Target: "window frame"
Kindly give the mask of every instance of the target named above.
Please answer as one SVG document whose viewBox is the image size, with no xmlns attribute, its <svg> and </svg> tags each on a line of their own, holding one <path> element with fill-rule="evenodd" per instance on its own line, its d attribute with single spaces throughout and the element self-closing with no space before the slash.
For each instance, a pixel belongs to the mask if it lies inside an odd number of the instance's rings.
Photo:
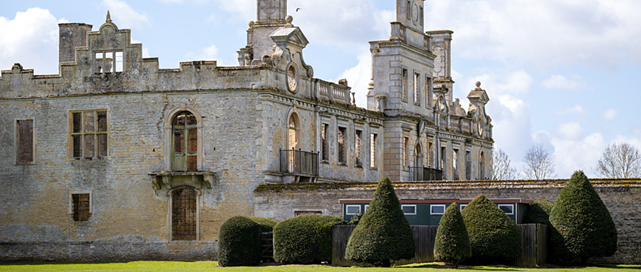
<svg viewBox="0 0 641 272">
<path fill-rule="evenodd" d="M 79 222 L 77 223 L 91 221 L 94 212 L 93 211 L 94 206 L 93 203 L 93 195 L 92 191 L 70 191 L 69 194 L 69 209 L 68 213 L 70 217 L 70 219 L 74 222 Z M 84 194 L 88 194 L 89 196 L 89 216 L 87 220 L 74 220 L 74 212 L 75 210 L 73 198 L 74 195 L 81 195 Z"/>
<path fill-rule="evenodd" d="M 467 204 L 460 204 L 459 207 L 460 212 L 461 211 L 467 206 L 469 205 Z"/>
<path fill-rule="evenodd" d="M 421 95 L 420 82 L 421 74 L 415 71 L 413 79 L 414 84 L 413 88 L 414 100 L 414 105 L 420 107 L 421 105 Z"/>
<path fill-rule="evenodd" d="M 164 167 L 166 171 L 172 171 L 173 147 L 173 120 L 176 115 L 184 111 L 189 111 L 196 117 L 197 123 L 196 129 L 197 129 L 197 172 L 201 172 L 203 163 L 203 121 L 201 116 L 198 111 L 190 107 L 182 106 L 174 109 L 165 116 L 165 135 L 164 142 L 166 147 L 169 147 L 164 149 Z"/>
<path fill-rule="evenodd" d="M 498 204 L 497 206 L 501 211 L 505 212 L 506 215 L 514 215 L 515 213 L 515 205 L 513 204 Z M 510 207 L 511 209 L 511 213 L 506 212 L 502 209 L 500 208 L 503 207 Z"/>
<path fill-rule="evenodd" d="M 444 214 L 447 207 L 445 204 L 433 204 L 431 205 L 430 206 L 430 215 L 442 215 Z M 443 208 L 443 212 L 442 213 L 438 213 L 434 212 L 433 208 L 435 207 L 441 207 Z"/>
<path fill-rule="evenodd" d="M 409 80 L 409 71 L 406 67 L 402 67 L 401 72 L 401 99 L 402 101 L 407 103 L 408 102 Z"/>
<path fill-rule="evenodd" d="M 68 110 L 68 158 L 73 160 L 109 159 L 110 150 L 109 146 L 110 124 L 109 110 L 105 108 L 100 108 L 96 109 L 76 110 Z M 85 153 L 86 151 L 86 135 L 94 135 L 94 157 L 87 157 Z M 85 132 L 85 114 L 91 112 L 94 116 L 94 131 L 90 132 Z M 74 136 L 80 136 L 81 142 L 80 146 L 81 152 L 81 157 L 76 157 L 74 153 Z M 100 143 L 97 135 L 106 135 L 106 150 L 104 155 L 100 154 Z M 98 112 L 105 112 L 105 131 L 99 131 Z M 80 132 L 74 132 L 74 114 L 78 113 L 81 117 L 80 124 Z"/>
<path fill-rule="evenodd" d="M 345 215 L 356 215 L 362 212 L 362 208 L 361 205 L 355 204 L 356 205 L 352 204 L 353 205 L 345 205 Z M 358 207 L 358 212 L 356 213 L 350 213 L 349 210 L 350 207 Z"/>
<path fill-rule="evenodd" d="M 125 71 L 126 64 L 125 50 L 121 49 L 111 49 L 107 50 L 94 50 L 92 55 L 93 59 L 93 69 L 95 74 L 117 73 L 121 73 Z M 110 71 L 104 71 L 104 68 L 98 65 L 98 59 L 104 60 L 108 53 L 112 54 L 111 68 Z M 117 53 L 122 53 L 122 61 L 120 69 L 118 69 L 118 64 Z M 102 54 L 102 58 L 98 58 L 96 54 Z M 97 68 L 100 67 L 100 69 Z"/>
<path fill-rule="evenodd" d="M 330 158 L 329 137 L 329 123 L 326 123 L 322 122 L 321 125 L 321 134 L 320 132 L 321 141 L 320 146 L 321 144 L 321 163 L 329 163 Z"/>
<path fill-rule="evenodd" d="M 404 215 L 417 215 L 417 205 L 415 204 L 403 204 L 401 205 L 401 209 L 402 211 L 404 207 L 411 207 L 415 210 L 414 211 L 413 213 L 407 213 L 404 211 L 403 210 Z"/>
<path fill-rule="evenodd" d="M 363 164 L 363 139 L 362 135 L 364 134 L 362 129 L 355 129 L 354 138 L 354 150 L 355 154 L 354 159 L 355 163 L 355 167 L 362 168 Z"/>
<path fill-rule="evenodd" d="M 369 157 L 370 165 L 370 169 L 373 170 L 377 170 L 378 168 L 377 150 L 378 142 L 378 133 L 371 132 L 370 135 L 370 145 L 369 143 L 370 148 Z"/>
<path fill-rule="evenodd" d="M 36 134 L 37 136 L 36 129 L 36 123 L 35 118 L 25 118 L 21 119 L 15 119 L 14 124 L 15 124 L 14 129 L 14 160 L 15 165 L 32 165 L 36 164 Z M 21 152 L 20 147 L 21 138 L 20 129 L 20 121 L 32 121 L 31 136 L 32 145 L 31 148 L 31 152 L 32 154 L 31 161 L 20 161 L 20 156 Z"/>
<path fill-rule="evenodd" d="M 337 149 L 337 164 L 342 166 L 346 166 L 348 161 L 347 146 L 348 139 L 347 134 L 348 136 L 348 131 L 347 126 L 343 126 L 339 125 L 337 125 L 336 137 Z M 342 143 L 341 145 L 341 140 L 339 136 L 340 135 L 342 135 Z"/>
</svg>

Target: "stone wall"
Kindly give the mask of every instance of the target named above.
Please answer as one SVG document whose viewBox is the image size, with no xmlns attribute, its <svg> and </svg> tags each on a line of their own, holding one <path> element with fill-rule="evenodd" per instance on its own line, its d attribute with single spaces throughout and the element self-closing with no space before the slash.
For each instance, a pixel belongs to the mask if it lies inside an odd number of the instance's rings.
<svg viewBox="0 0 641 272">
<path fill-rule="evenodd" d="M 261 185 L 255 192 L 255 213 L 270 211 L 278 221 L 292 217 L 295 210 L 319 210 L 324 214 L 342 216 L 342 210 L 339 200 L 344 199 L 371 199 L 376 188 L 375 182 L 366 184 L 302 184 L 280 185 Z M 551 180 L 538 182 L 533 181 L 495 182 L 488 181 L 456 182 L 395 182 L 395 188 L 399 199 L 470 199 L 484 193 L 488 198 L 518 198 L 530 200 L 547 200 L 551 202 L 555 202 L 566 180 Z M 612 216 L 618 231 L 618 250 L 614 256 L 594 261 L 606 263 L 641 263 L 641 212 L 641 180 L 592 180 L 595 187 Z"/>
</svg>

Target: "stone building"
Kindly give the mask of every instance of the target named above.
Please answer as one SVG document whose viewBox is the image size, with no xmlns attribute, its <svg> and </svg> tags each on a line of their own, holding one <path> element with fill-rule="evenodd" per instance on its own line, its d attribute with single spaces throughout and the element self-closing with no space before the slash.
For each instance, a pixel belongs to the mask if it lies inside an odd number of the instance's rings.
<svg viewBox="0 0 641 272">
<path fill-rule="evenodd" d="M 66 260 L 195 259 L 210 258 L 216 255 L 218 231 L 223 222 L 234 215 L 252 215 L 283 219 L 304 213 L 335 214 L 335 209 L 317 201 L 318 205 L 298 208 L 284 204 L 262 205 L 255 191 L 261 184 L 323 183 L 332 184 L 376 182 L 386 175 L 396 181 L 488 179 L 491 175 L 492 123 L 484 108 L 490 99 L 479 83 L 470 93 L 467 113 L 453 96 L 453 80 L 451 76 L 451 31 L 424 31 L 423 0 L 397 0 L 397 20 L 391 23 L 391 39 L 370 42 L 373 64 L 366 109 L 357 107 L 347 80 L 334 83 L 315 78 L 313 68 L 303 60 L 303 50 L 309 41 L 286 13 L 288 0 L 257 0 L 257 20 L 249 23 L 247 46 L 239 50 L 238 67 L 219 67 L 215 61 L 182 62 L 179 69 L 159 69 L 158 58 L 142 58 L 142 44 L 131 44 L 131 30 L 119 29 L 107 13 L 106 21 L 95 32 L 90 24 L 60 23 L 59 75 L 38 75 L 16 63 L 10 70 L 2 71 L 0 81 L 1 132 L 0 149 L 0 261 L 33 260 Z M 322 193 L 310 197 L 322 199 Z"/>
</svg>

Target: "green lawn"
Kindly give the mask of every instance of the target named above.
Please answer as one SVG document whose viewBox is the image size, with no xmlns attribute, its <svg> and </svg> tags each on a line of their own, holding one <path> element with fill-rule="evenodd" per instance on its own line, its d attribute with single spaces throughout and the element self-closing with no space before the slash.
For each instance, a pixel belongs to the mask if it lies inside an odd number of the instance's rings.
<svg viewBox="0 0 641 272">
<path fill-rule="evenodd" d="M 232 267 L 224 268 L 218 267 L 217 262 L 142 262 L 104 263 L 74 264 L 0 264 L 0 271 L 61 271 L 65 272 L 88 271 L 253 271 L 265 272 L 278 271 L 346 271 L 355 272 L 386 271 L 454 271 L 445 269 L 437 264 L 417 264 L 391 268 L 364 268 L 358 267 L 346 268 L 314 265 L 310 266 L 289 265 L 285 266 Z M 516 271 L 545 272 L 620 272 L 634 271 L 637 272 L 641 269 L 641 265 L 630 265 L 626 266 L 601 267 L 573 268 L 508 268 L 483 266 L 475 267 L 462 267 L 459 271 L 486 271 L 490 272 L 497 271 L 503 271 L 507 272 Z"/>
</svg>

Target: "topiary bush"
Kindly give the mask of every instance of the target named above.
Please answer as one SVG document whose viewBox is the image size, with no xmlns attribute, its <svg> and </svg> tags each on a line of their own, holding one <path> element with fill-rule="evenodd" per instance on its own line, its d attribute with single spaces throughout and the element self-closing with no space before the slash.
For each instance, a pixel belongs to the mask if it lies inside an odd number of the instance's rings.
<svg viewBox="0 0 641 272">
<path fill-rule="evenodd" d="M 412 230 L 403 212 L 399 201 L 389 178 L 386 178 L 379 183 L 371 203 L 366 213 L 362 216 L 348 241 L 345 258 L 350 261 L 370 263 L 379 266 L 390 266 L 391 260 L 410 259 L 414 257 L 415 253 L 415 244 Z"/>
<path fill-rule="evenodd" d="M 332 253 L 332 229 L 334 225 L 342 224 L 343 220 L 337 216 L 309 215 L 302 215 L 282 221 L 274 227 L 274 257 L 275 261 L 283 263 L 300 263 L 304 264 L 319 263 L 323 261 L 330 261 Z"/>
<path fill-rule="evenodd" d="M 528 210 L 525 215 L 523 219 L 523 223 L 534 223 L 545 224 L 550 226 L 549 215 L 551 212 L 553 204 L 546 200 L 538 200 L 529 206 Z"/>
<path fill-rule="evenodd" d="M 608 210 L 586 176 L 582 171 L 577 171 L 572 176 L 567 185 L 561 192 L 550 213 L 550 221 L 552 225 L 550 255 L 553 261 L 560 262 L 567 262 L 578 258 L 586 265 L 590 257 L 604 257 L 611 256 L 617 251 L 617 229 Z"/>
<path fill-rule="evenodd" d="M 465 259 L 472 256 L 472 251 L 469 236 L 462 216 L 456 203 L 452 203 L 446 210 L 442 217 L 441 217 L 435 240 L 434 249 L 434 256 L 436 260 L 451 264 L 454 268 L 458 268 L 458 264 Z"/>
<path fill-rule="evenodd" d="M 355 215 L 354 215 L 348 223 L 350 225 L 358 225 L 358 224 L 362 217 L 364 213 L 359 213 Z"/>
<path fill-rule="evenodd" d="M 255 265 L 260 262 L 260 245 L 261 225 L 247 217 L 237 216 L 229 219 L 221 226 L 219 236 L 219 244 L 218 261 L 220 266 L 240 266 Z"/>
<path fill-rule="evenodd" d="M 469 236 L 472 249 L 472 256 L 476 261 L 491 262 L 503 262 L 512 260 L 521 256 L 522 252 L 522 240 L 520 230 L 516 224 L 501 210 L 493 203 L 483 195 L 480 195 L 475 198 L 463 209 L 462 213 Z"/>
<path fill-rule="evenodd" d="M 261 232 L 270 232 L 273 230 L 274 226 L 278 224 L 278 221 L 274 219 L 261 217 L 247 217 L 260 225 L 261 225 Z"/>
</svg>

